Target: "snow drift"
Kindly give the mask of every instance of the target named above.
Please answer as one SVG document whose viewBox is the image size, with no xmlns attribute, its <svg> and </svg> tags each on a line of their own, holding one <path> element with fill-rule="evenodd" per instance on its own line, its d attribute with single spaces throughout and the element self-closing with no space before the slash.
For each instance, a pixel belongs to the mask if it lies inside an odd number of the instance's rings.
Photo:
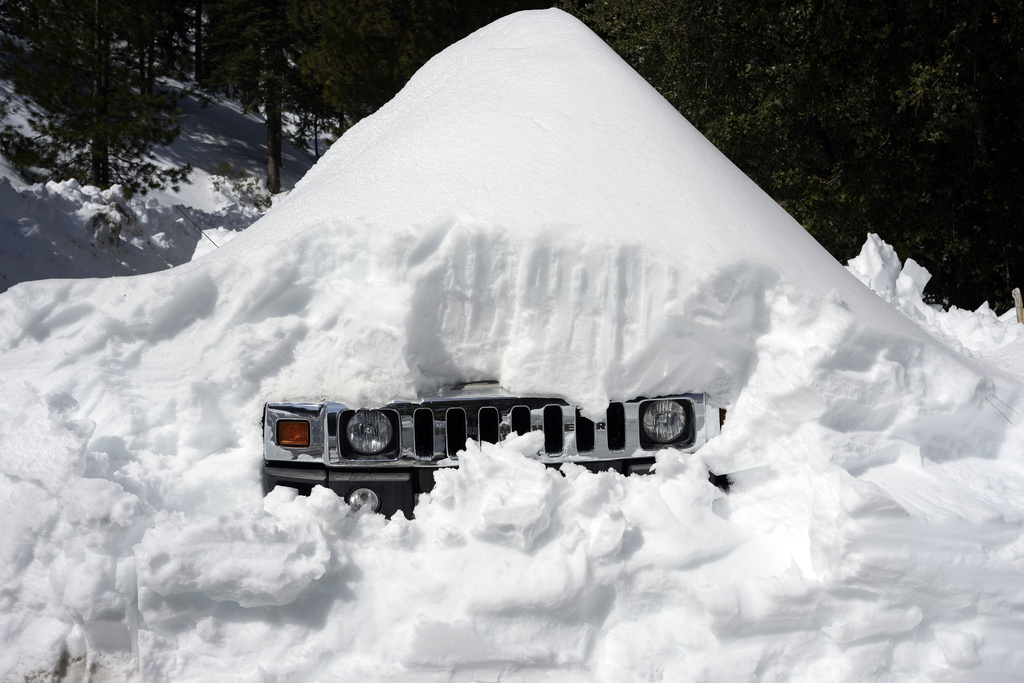
<svg viewBox="0 0 1024 683">
<path fill-rule="evenodd" d="M 847 272 L 585 27 L 562 12 L 513 14 L 435 56 L 391 103 L 347 133 L 282 203 L 225 248 L 170 271 L 132 278 L 24 283 L 1 295 L 0 500 L 8 532 L 0 541 L 0 670 L 10 679 L 58 669 L 99 667 L 152 680 L 801 680 L 1014 678 L 1021 676 L 1022 522 L 1019 338 L 988 310 L 961 316 L 990 333 L 950 346 L 960 327 L 919 301 L 925 277 L 875 239 Z M 302 499 L 283 489 L 261 497 L 259 409 L 266 400 L 329 398 L 357 405 L 415 396 L 451 382 L 486 378 L 517 391 L 561 395 L 595 412 L 612 399 L 695 389 L 731 411 L 723 433 L 694 456 L 665 451 L 653 476 L 628 478 L 567 466 L 563 476 L 521 456 L 537 448 L 530 435 L 468 451 L 420 502 L 413 521 L 353 513 L 327 490 Z M 727 496 L 707 482 L 707 468 L 736 474 Z M 921 314 L 917 324 L 890 304 Z"/>
</svg>

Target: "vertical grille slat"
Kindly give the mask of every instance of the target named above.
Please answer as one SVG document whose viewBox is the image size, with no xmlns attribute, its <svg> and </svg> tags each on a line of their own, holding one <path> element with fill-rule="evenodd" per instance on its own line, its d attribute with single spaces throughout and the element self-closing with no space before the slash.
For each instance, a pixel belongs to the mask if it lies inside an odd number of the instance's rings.
<svg viewBox="0 0 1024 683">
<path fill-rule="evenodd" d="M 510 413 L 510 419 L 512 431 L 521 436 L 527 433 L 531 430 L 531 413 L 529 407 L 520 405 L 513 407 Z"/>
<path fill-rule="evenodd" d="M 575 430 L 577 451 L 580 453 L 589 453 L 594 451 L 595 447 L 595 425 L 593 421 L 582 416 L 577 408 Z"/>
<path fill-rule="evenodd" d="M 562 452 L 564 445 L 564 429 L 562 408 L 558 405 L 547 405 L 543 410 L 543 426 L 545 446 L 545 452 L 550 455 L 559 454 Z"/>
<path fill-rule="evenodd" d="M 607 410 L 607 433 L 608 449 L 611 451 L 624 451 L 626 443 L 626 425 L 625 408 L 623 404 L 619 402 L 615 402 L 610 404 Z"/>
<path fill-rule="evenodd" d="M 453 457 L 460 451 L 465 449 L 467 438 L 467 423 L 465 410 L 461 408 L 449 408 L 446 413 L 446 449 L 448 457 Z"/>
<path fill-rule="evenodd" d="M 494 407 L 483 407 L 478 412 L 478 422 L 479 438 L 482 444 L 484 442 L 495 444 L 500 440 L 500 417 L 498 409 Z"/>
<path fill-rule="evenodd" d="M 434 443 L 434 420 L 433 411 L 428 408 L 420 408 L 414 411 L 414 434 L 415 454 L 417 458 L 426 459 L 432 459 L 434 455 L 435 444 Z"/>
</svg>

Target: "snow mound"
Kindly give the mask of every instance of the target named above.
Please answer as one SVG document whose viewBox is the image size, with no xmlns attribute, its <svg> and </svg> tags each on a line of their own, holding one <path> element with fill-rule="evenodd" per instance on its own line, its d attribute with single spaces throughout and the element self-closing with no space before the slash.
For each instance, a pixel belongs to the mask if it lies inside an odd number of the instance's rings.
<svg viewBox="0 0 1024 683">
<path fill-rule="evenodd" d="M 854 275 L 886 301 L 950 346 L 970 356 L 986 355 L 1011 343 L 1020 337 L 1024 327 L 1005 323 L 1016 320 L 1015 312 L 1009 311 L 1001 317 L 996 315 L 985 301 L 974 313 L 951 306 L 948 310 L 940 306 L 925 304 L 924 290 L 931 276 L 927 270 L 911 258 L 902 264 L 892 247 L 873 234 L 869 234 L 860 254 L 849 262 L 848 268 Z"/>
<path fill-rule="evenodd" d="M 473 35 L 431 60 L 393 101 L 334 145 L 284 202 L 204 268 L 251 263 L 258 279 L 269 269 L 306 274 L 317 302 L 336 292 L 333 330 L 319 330 L 296 348 L 297 359 L 316 358 L 322 372 L 296 372 L 267 391 L 281 397 L 333 395 L 355 404 L 423 393 L 452 382 L 496 378 L 513 391 L 563 394 L 596 413 L 612 398 L 687 390 L 710 391 L 721 406 L 731 404 L 740 390 L 768 316 L 762 294 L 784 275 L 787 281 L 821 297 L 841 301 L 868 324 L 923 338 L 919 330 L 867 292 L 773 201 L 733 165 L 599 39 L 566 14 L 518 14 Z M 373 377 L 347 359 L 365 359 L 367 348 L 376 349 Z M 367 328 L 363 306 L 371 307 L 379 323 Z M 323 367 L 319 348 L 338 351 Z"/>
<path fill-rule="evenodd" d="M 587 29 L 562 11 L 516 13 L 435 56 L 391 103 L 347 133 L 278 206 L 227 246 L 173 270 L 128 278 L 22 283 L 0 296 L 0 497 L 7 533 L 0 540 L 0 673 L 13 680 L 53 671 L 69 660 L 112 671 L 133 667 L 145 680 L 721 680 L 1010 679 L 1024 675 L 1017 622 L 1024 543 L 1020 344 L 1008 324 L 979 311 L 935 334 L 922 301 L 923 276 L 871 238 L 851 275 Z M 561 395 L 595 412 L 611 399 L 697 389 L 730 411 L 722 434 L 693 456 L 665 450 L 652 476 L 627 478 L 567 466 L 563 476 L 521 456 L 537 448 L 529 436 L 468 450 L 417 505 L 415 521 L 354 513 L 329 491 L 260 493 L 261 407 L 268 400 L 328 397 L 355 405 L 415 396 L 447 383 L 487 378 L 516 391 Z M 708 469 L 733 474 L 728 496 L 707 482 Z M 968 327 L 980 318 L 992 333 L 965 344 Z"/>
</svg>

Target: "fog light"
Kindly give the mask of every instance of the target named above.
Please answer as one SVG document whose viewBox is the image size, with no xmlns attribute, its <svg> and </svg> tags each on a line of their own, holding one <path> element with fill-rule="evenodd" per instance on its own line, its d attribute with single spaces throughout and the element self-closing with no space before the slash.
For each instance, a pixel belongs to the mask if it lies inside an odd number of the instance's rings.
<svg viewBox="0 0 1024 683">
<path fill-rule="evenodd" d="M 366 488 L 357 488 L 350 492 L 348 498 L 348 502 L 353 509 L 358 510 L 364 507 L 368 507 L 372 512 L 377 512 L 380 507 L 380 501 L 379 497 L 373 490 Z"/>
<path fill-rule="evenodd" d="M 644 413 L 642 423 L 645 434 L 654 442 L 664 444 L 674 442 L 682 435 L 687 426 L 687 416 L 686 411 L 682 405 L 675 401 L 669 400 L 658 400 L 650 403 Z"/>
<path fill-rule="evenodd" d="M 360 410 L 353 414 L 347 425 L 346 434 L 349 442 L 356 451 L 365 455 L 372 455 L 381 452 L 390 444 L 393 433 L 391 422 L 383 412 L 375 410 Z"/>
<path fill-rule="evenodd" d="M 310 425 L 308 421 L 302 420 L 279 420 L 277 423 L 277 443 L 281 446 L 306 448 L 310 445 Z"/>
</svg>

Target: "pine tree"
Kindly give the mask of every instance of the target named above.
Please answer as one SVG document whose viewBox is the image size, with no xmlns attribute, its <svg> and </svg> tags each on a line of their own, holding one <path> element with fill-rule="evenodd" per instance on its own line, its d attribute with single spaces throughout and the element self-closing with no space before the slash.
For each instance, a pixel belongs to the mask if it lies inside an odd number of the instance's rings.
<svg viewBox="0 0 1024 683">
<path fill-rule="evenodd" d="M 205 2 L 209 23 L 205 57 L 210 72 L 209 85 L 224 88 L 240 97 L 248 110 L 260 110 L 266 119 L 268 164 L 267 188 L 272 193 L 280 193 L 281 151 L 284 115 L 289 102 L 295 98 L 294 93 L 300 78 L 296 62 L 296 38 L 288 20 L 285 0 L 217 0 Z"/>
<path fill-rule="evenodd" d="M 72 178 L 104 188 L 118 182 L 130 194 L 184 181 L 191 169 L 163 169 L 153 157 L 153 147 L 171 142 L 178 133 L 176 93 L 159 85 L 166 69 L 155 53 L 155 43 L 164 33 L 158 16 L 160 0 L 29 0 L 18 3 L 5 3 L 10 29 L 2 44 L 8 58 L 3 65 L 4 74 L 13 81 L 16 91 L 33 103 L 30 118 L 31 134 L 18 136 L 14 161 L 30 175 L 60 179 Z"/>
</svg>

